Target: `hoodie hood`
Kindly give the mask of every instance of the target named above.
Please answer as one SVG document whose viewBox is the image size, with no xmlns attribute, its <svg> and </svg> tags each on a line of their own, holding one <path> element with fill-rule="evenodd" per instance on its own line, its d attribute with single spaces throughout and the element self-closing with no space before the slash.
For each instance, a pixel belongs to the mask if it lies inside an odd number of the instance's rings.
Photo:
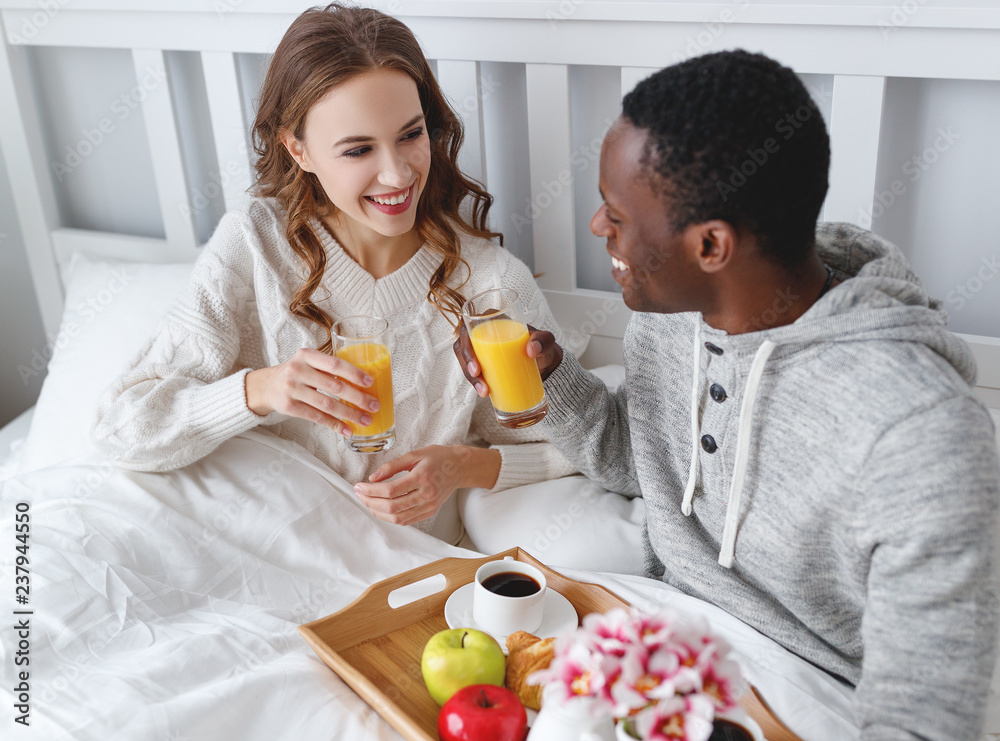
<svg viewBox="0 0 1000 741">
<path fill-rule="evenodd" d="M 840 284 L 821 297 L 809 310 L 790 325 L 733 336 L 707 326 L 700 317 L 696 318 L 694 336 L 694 361 L 691 400 L 692 452 L 691 465 L 681 507 L 683 515 L 691 515 L 694 492 L 699 479 L 700 405 L 704 387 L 700 360 L 704 341 L 724 343 L 727 351 L 747 358 L 749 365 L 738 422 L 735 460 L 719 560 L 726 569 L 732 567 L 742 499 L 755 424 L 754 411 L 765 367 L 778 350 L 785 356 L 820 343 L 877 340 L 921 343 L 946 360 L 969 385 L 974 384 L 977 369 L 969 347 L 946 328 L 947 316 L 939 301 L 929 297 L 898 247 L 866 231 L 846 223 L 819 224 L 816 235 L 819 256 L 833 271 Z"/>
<path fill-rule="evenodd" d="M 929 296 L 897 246 L 847 222 L 818 224 L 816 239 L 819 256 L 834 272 L 840 284 L 825 295 L 794 323 L 755 334 L 780 346 L 810 344 L 821 341 L 851 341 L 872 340 L 917 342 L 923 344 L 949 362 L 967 383 L 974 386 L 976 375 L 975 361 L 967 345 L 946 328 L 947 315 L 940 301 Z"/>
</svg>

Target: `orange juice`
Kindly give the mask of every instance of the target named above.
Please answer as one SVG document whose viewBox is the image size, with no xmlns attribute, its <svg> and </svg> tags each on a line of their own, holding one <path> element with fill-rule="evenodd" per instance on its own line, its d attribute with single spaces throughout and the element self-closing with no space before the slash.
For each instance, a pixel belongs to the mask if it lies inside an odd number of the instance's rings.
<svg viewBox="0 0 1000 741">
<path fill-rule="evenodd" d="M 525 324 L 508 319 L 495 319 L 479 323 L 471 329 L 470 337 L 474 350 L 482 368 L 483 376 L 490 390 L 490 396 L 495 410 L 507 413 L 525 411 L 533 408 L 542 402 L 545 394 L 535 360 L 528 357 L 525 350 L 529 337 Z"/>
<path fill-rule="evenodd" d="M 336 351 L 336 356 L 345 360 L 361 369 L 373 378 L 374 382 L 371 387 L 361 389 L 378 399 L 381 405 L 379 411 L 371 413 L 373 420 L 369 426 L 358 425 L 352 422 L 347 422 L 355 435 L 364 436 L 378 435 L 392 428 L 394 424 L 394 409 L 390 351 L 385 345 L 376 343 L 359 343 L 342 347 Z"/>
</svg>

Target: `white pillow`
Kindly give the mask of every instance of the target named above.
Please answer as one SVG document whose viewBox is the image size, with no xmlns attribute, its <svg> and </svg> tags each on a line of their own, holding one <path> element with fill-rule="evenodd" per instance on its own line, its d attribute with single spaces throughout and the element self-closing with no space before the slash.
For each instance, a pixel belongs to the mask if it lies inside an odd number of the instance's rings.
<svg viewBox="0 0 1000 741">
<path fill-rule="evenodd" d="M 63 283 L 66 287 L 66 303 L 59 332 L 51 345 L 53 353 L 23 448 L 19 471 L 23 472 L 72 461 L 95 451 L 89 439 L 97 398 L 127 367 L 130 361 L 152 334 L 159 321 L 176 300 L 189 281 L 194 263 L 158 264 L 96 260 L 75 252 L 63 273 Z"/>
<path fill-rule="evenodd" d="M 642 533 L 644 503 L 641 498 L 630 499 L 614 492 L 608 492 L 582 476 L 572 476 L 491 493 L 478 489 L 463 491 L 458 503 L 466 530 L 478 551 L 492 554 L 518 545 L 549 566 L 642 575 L 644 568 Z M 613 391 L 624 379 L 624 368 L 620 365 L 608 365 L 591 370 Z"/>
<path fill-rule="evenodd" d="M 642 535 L 645 502 L 640 498 L 630 499 L 620 494 L 606 491 L 580 474 L 491 493 L 480 489 L 462 490 L 459 505 L 464 525 L 477 550 L 483 553 L 495 553 L 518 546 L 546 564 L 555 567 L 641 575 L 644 570 Z"/>
</svg>

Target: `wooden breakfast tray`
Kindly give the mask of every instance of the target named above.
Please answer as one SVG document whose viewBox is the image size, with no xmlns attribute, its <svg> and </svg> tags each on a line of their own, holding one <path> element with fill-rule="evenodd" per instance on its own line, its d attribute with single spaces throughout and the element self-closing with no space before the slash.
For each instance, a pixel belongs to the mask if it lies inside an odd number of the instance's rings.
<svg viewBox="0 0 1000 741">
<path fill-rule="evenodd" d="M 509 557 L 531 564 L 544 572 L 549 586 L 569 600 L 580 617 L 592 612 L 603 612 L 616 607 L 628 607 L 628 603 L 600 585 L 578 582 L 553 571 L 518 547 L 495 555 L 476 559 L 452 558 L 443 559 L 378 582 L 370 587 L 351 604 L 337 612 L 299 627 L 301 633 L 320 658 L 408 741 L 437 741 L 437 718 L 439 707 L 428 693 L 421 674 L 420 661 L 425 643 L 437 632 L 448 628 L 444 615 L 445 603 L 452 592 L 473 580 L 477 569 L 486 562 Z M 768 741 L 801 741 L 771 713 L 754 689 L 743 697 L 742 706 L 762 727 Z M 389 595 L 397 589 L 441 574 L 445 577 L 446 587 L 437 593 L 395 608 L 389 605 Z"/>
</svg>

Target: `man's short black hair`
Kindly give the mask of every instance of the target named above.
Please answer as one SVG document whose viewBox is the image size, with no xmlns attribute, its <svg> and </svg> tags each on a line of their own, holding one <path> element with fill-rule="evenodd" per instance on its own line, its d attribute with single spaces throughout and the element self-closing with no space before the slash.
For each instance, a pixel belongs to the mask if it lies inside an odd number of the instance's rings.
<svg viewBox="0 0 1000 741">
<path fill-rule="evenodd" d="M 623 117 L 650 135 L 643 161 L 656 188 L 669 197 L 676 229 L 711 219 L 722 219 L 737 227 L 746 227 L 756 236 L 765 254 L 783 266 L 793 267 L 803 259 L 814 242 L 815 226 L 827 190 L 830 154 L 829 139 L 822 116 L 800 79 L 792 70 L 763 55 L 739 50 L 702 55 L 659 71 L 642 81 L 623 101 Z"/>
</svg>

